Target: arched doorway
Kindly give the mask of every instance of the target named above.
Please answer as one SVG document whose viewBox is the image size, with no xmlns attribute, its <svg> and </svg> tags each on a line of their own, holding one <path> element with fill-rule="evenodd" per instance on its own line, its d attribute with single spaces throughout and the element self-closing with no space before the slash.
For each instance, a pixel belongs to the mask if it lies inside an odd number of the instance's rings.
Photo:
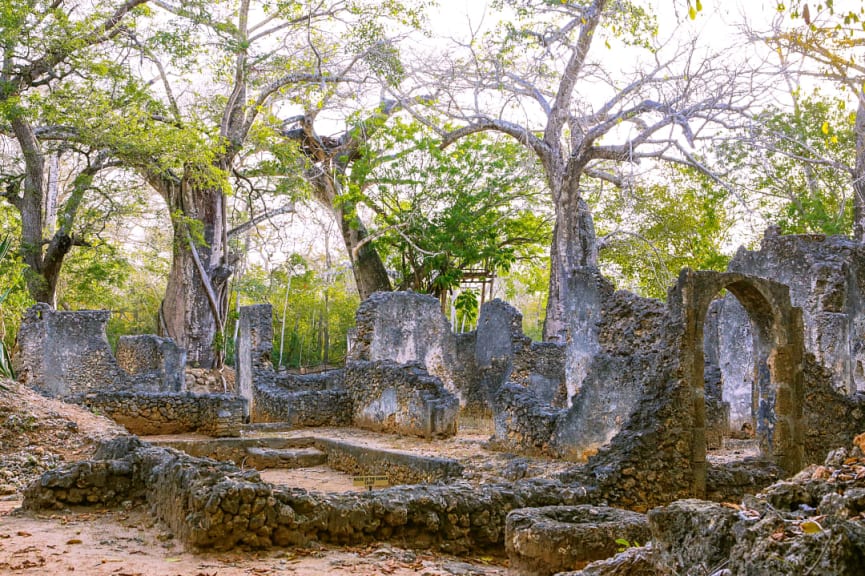
<svg viewBox="0 0 865 576">
<path fill-rule="evenodd" d="M 681 363 L 687 388 L 691 391 L 691 462 L 693 474 L 693 494 L 698 497 L 704 497 L 706 480 L 707 424 L 704 371 L 704 325 L 711 303 L 723 289 L 733 294 L 748 314 L 753 341 L 754 377 L 758 400 L 755 404 L 755 433 L 761 456 L 772 460 L 790 473 L 798 472 L 803 462 L 803 433 L 802 426 L 804 337 L 801 310 L 790 305 L 789 291 L 786 286 L 764 279 L 737 273 L 685 270 L 679 277 L 679 289 L 684 326 Z"/>
</svg>

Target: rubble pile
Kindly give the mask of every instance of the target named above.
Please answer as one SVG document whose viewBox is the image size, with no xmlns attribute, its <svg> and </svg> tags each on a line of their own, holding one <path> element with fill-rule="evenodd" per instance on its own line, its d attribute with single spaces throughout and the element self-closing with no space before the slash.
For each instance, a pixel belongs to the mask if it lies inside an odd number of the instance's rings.
<svg viewBox="0 0 865 576">
<path fill-rule="evenodd" d="M 16 495 L 45 472 L 66 461 L 89 457 L 93 454 L 99 441 L 125 432 L 118 426 L 107 419 L 75 406 L 44 398 L 17 383 L 0 379 L 0 497 Z"/>
</svg>

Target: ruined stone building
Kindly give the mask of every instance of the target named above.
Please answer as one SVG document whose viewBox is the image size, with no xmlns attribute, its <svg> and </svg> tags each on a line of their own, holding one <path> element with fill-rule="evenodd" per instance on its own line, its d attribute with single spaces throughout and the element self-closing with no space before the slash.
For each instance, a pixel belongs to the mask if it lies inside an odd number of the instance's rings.
<svg viewBox="0 0 865 576">
<path fill-rule="evenodd" d="M 104 339 L 105 312 L 61 312 L 42 307 L 32 309 L 22 324 L 18 365 L 23 378 L 36 389 L 98 408 L 139 434 L 188 431 L 238 438 L 221 460 L 279 459 L 278 446 L 244 441 L 243 432 L 248 426 L 345 427 L 424 438 L 432 442 L 458 434 L 460 417 L 470 414 L 491 419 L 495 430 L 485 449 L 573 464 L 554 478 L 515 475 L 512 481 L 474 485 L 463 480 L 464 466 L 451 460 L 371 453 L 329 440 L 310 440 L 330 465 L 390 476 L 395 487 L 366 494 L 314 494 L 264 483 L 251 471 L 128 439 L 106 447 L 101 464 L 55 472 L 27 494 L 31 507 L 59 506 L 91 497 L 106 504 L 132 497 L 142 498 L 190 544 L 201 547 L 294 545 L 314 540 L 340 543 L 395 538 L 452 551 L 502 548 L 506 531 L 511 552 L 530 516 L 566 524 L 586 523 L 584 505 L 605 504 L 639 513 L 685 498 L 733 500 L 826 459 L 832 449 L 847 445 L 865 428 L 863 341 L 865 334 L 865 248 L 846 238 L 817 235 L 781 236 L 768 233 L 757 251 L 740 249 L 725 272 L 682 270 L 665 303 L 617 290 L 595 269 L 585 269 L 568 280 L 579 298 L 568 304 L 569 339 L 562 343 L 534 343 L 522 333 L 520 312 L 498 299 L 483 305 L 476 331 L 454 335 L 435 298 L 412 293 L 376 293 L 359 306 L 355 337 L 344 369 L 320 375 L 294 375 L 274 370 L 270 358 L 273 333 L 269 305 L 241 308 L 236 392 L 198 395 L 184 389 L 183 351 L 156 336 L 122 339 L 115 358 Z M 752 443 L 752 457 L 713 461 L 713 451 L 740 442 Z M 105 495 L 91 479 L 98 469 L 103 487 L 106 475 L 124 488 Z M 647 539 L 648 523 L 636 521 L 634 538 Z M 633 518 L 607 512 L 621 531 Z"/>
</svg>

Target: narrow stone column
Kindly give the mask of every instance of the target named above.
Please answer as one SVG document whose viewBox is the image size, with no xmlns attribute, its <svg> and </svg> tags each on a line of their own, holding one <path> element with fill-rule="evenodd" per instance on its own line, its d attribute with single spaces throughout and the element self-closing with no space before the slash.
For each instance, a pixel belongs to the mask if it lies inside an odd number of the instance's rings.
<svg viewBox="0 0 865 576">
<path fill-rule="evenodd" d="M 273 332 L 272 325 L 272 308 L 270 304 L 252 305 L 240 308 L 240 324 L 238 337 L 236 345 L 236 374 L 238 395 L 247 400 L 247 409 L 246 418 L 250 419 L 255 412 L 254 407 L 254 385 L 258 379 L 272 377 L 274 371 L 271 360 Z"/>
</svg>

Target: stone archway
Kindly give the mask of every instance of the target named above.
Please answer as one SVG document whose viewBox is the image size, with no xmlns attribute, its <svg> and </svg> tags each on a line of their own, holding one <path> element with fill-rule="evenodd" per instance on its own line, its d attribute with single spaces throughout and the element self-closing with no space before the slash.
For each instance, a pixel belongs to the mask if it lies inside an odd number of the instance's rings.
<svg viewBox="0 0 865 576">
<path fill-rule="evenodd" d="M 796 473 L 803 466 L 803 409 L 804 395 L 803 372 L 804 334 L 801 309 L 791 306 L 788 287 L 769 280 L 744 274 L 685 270 L 679 277 L 678 289 L 681 296 L 681 310 L 684 330 L 680 358 L 683 377 L 691 394 L 691 457 L 694 496 L 705 496 L 706 474 L 706 418 L 704 374 L 703 325 L 711 303 L 718 293 L 725 289 L 735 296 L 747 312 L 751 324 L 757 367 L 763 359 L 768 370 L 758 413 L 757 437 L 762 455 L 773 460 L 789 473 Z"/>
</svg>

